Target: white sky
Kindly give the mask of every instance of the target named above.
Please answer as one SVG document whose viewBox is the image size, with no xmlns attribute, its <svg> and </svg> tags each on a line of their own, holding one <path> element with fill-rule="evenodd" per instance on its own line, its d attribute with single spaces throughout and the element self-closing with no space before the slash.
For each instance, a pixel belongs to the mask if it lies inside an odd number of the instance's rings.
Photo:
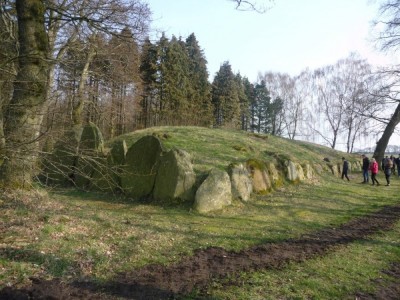
<svg viewBox="0 0 400 300">
<path fill-rule="evenodd" d="M 184 38 L 194 32 L 208 62 L 208 68 L 211 81 L 223 61 L 229 61 L 234 71 L 249 78 L 250 82 L 255 82 L 259 73 L 270 71 L 288 73 L 293 76 L 297 75 L 306 68 L 314 69 L 335 63 L 340 59 L 347 57 L 352 52 L 357 52 L 374 65 L 399 64 L 398 59 L 374 49 L 371 22 L 377 17 L 379 0 L 273 0 L 271 9 L 262 14 L 252 11 L 235 11 L 235 4 L 227 0 L 147 0 L 153 15 L 152 29 L 154 30 L 154 40 L 158 39 L 162 30 L 169 39 L 173 35 Z M 398 144 L 399 135 L 395 134 L 389 144 Z M 363 146 L 371 146 L 366 141 Z M 260 3 L 267 0 L 255 0 Z"/>
<path fill-rule="evenodd" d="M 211 80 L 224 61 L 229 61 L 234 71 L 249 78 L 252 82 L 257 80 L 258 72 L 274 71 L 296 75 L 306 68 L 315 69 L 329 64 L 333 64 L 339 60 L 346 57 L 353 51 L 358 52 L 363 58 L 367 58 L 371 64 L 380 64 L 395 63 L 393 58 L 375 50 L 371 41 L 371 28 L 370 23 L 377 15 L 378 4 L 370 0 L 275 0 L 272 4 L 272 8 L 263 14 L 247 11 L 236 11 L 234 3 L 227 0 L 147 0 L 153 13 L 152 30 L 160 30 L 165 32 L 168 38 L 172 35 L 186 37 L 194 32 L 208 62 L 208 68 Z M 262 2 L 267 0 L 256 0 Z"/>
</svg>

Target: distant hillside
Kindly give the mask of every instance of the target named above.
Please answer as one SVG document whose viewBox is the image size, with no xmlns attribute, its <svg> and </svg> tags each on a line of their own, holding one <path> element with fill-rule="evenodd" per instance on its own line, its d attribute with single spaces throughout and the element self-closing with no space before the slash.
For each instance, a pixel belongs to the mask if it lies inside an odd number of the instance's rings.
<svg viewBox="0 0 400 300">
<path fill-rule="evenodd" d="M 391 154 L 396 154 L 396 155 L 400 153 L 400 145 L 388 145 L 388 147 L 386 149 L 386 153 Z M 354 152 L 359 153 L 374 153 L 376 147 L 366 147 L 368 148 L 358 149 Z"/>
</svg>

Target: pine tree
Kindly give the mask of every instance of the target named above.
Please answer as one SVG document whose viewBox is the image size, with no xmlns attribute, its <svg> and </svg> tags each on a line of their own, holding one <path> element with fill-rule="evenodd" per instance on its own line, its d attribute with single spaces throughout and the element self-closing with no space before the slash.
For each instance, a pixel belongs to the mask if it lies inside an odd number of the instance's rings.
<svg viewBox="0 0 400 300">
<path fill-rule="evenodd" d="M 207 126 L 212 124 L 211 88 L 208 78 L 207 61 L 202 50 L 199 45 L 194 33 L 192 33 L 186 40 L 186 48 L 189 58 L 189 85 L 188 95 L 191 111 L 197 111 L 197 117 L 193 121 L 193 125 L 202 125 Z"/>
<path fill-rule="evenodd" d="M 212 92 L 212 102 L 214 110 L 214 121 L 215 126 L 222 127 L 220 126 L 238 128 L 240 121 L 240 106 L 237 86 L 235 76 L 232 71 L 231 66 L 228 62 L 224 62 L 221 66 L 215 77 L 213 81 Z"/>
<path fill-rule="evenodd" d="M 166 49 L 165 55 L 165 59 L 162 70 L 163 94 L 163 100 L 164 104 L 162 113 L 166 124 L 182 125 L 188 118 L 189 113 L 187 97 L 187 92 L 189 85 L 188 81 L 189 77 L 189 59 L 185 49 L 185 45 L 174 36 L 173 35 Z"/>
<path fill-rule="evenodd" d="M 157 48 L 147 37 L 142 47 L 142 50 L 140 62 L 140 73 L 143 86 L 141 105 L 142 112 L 141 115 L 141 119 L 142 125 L 146 128 L 151 126 L 153 114 L 152 113 L 155 107 L 156 99 L 156 94 L 157 76 L 158 68 L 157 63 L 158 57 Z"/>
<path fill-rule="evenodd" d="M 253 132 L 253 125 L 255 122 L 255 103 L 254 86 L 246 77 L 244 79 L 243 77 L 244 92 L 246 96 L 247 100 L 247 114 L 242 120 L 243 128 L 241 129 L 248 131 L 248 130 L 252 130 Z"/>
<path fill-rule="evenodd" d="M 282 111 L 283 113 L 284 104 L 283 100 L 281 98 L 277 97 L 271 104 L 269 109 L 269 113 L 271 126 L 270 134 L 278 136 L 282 135 L 282 120 L 283 116 Z"/>
<path fill-rule="evenodd" d="M 255 124 L 257 132 L 270 133 L 271 131 L 271 113 L 270 104 L 271 98 L 267 89 L 266 84 L 264 80 L 260 81 L 262 82 L 256 84 L 254 90 L 255 96 L 255 100 L 257 104 L 256 109 L 256 115 L 257 123 Z"/>
<path fill-rule="evenodd" d="M 248 88 L 249 81 L 246 77 L 244 78 L 238 73 L 235 78 L 236 80 L 236 85 L 237 87 L 240 106 L 240 117 L 241 129 L 243 130 L 247 130 L 248 126 L 249 114 L 249 99 L 247 94 L 246 93 L 246 88 Z"/>
</svg>

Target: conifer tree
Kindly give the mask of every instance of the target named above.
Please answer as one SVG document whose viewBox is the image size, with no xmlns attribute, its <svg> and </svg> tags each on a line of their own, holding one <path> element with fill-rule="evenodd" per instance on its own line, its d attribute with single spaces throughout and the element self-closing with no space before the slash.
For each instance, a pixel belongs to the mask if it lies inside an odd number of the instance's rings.
<svg viewBox="0 0 400 300">
<path fill-rule="evenodd" d="M 197 117 L 193 119 L 193 125 L 202 125 L 206 126 L 212 124 L 211 90 L 211 86 L 208 79 L 207 61 L 202 50 L 199 45 L 194 33 L 192 33 L 186 40 L 186 48 L 189 58 L 189 85 L 188 95 L 191 111 L 197 111 Z"/>
<path fill-rule="evenodd" d="M 256 106 L 256 124 L 255 124 L 257 132 L 270 133 L 271 131 L 271 111 L 270 107 L 271 103 L 271 98 L 267 89 L 266 84 L 264 80 L 260 81 L 262 82 L 256 84 L 254 90 Z"/>
<path fill-rule="evenodd" d="M 282 111 L 283 113 L 284 104 L 283 100 L 278 97 L 274 99 L 274 100 L 270 105 L 269 109 L 270 123 L 270 134 L 278 136 L 282 135 L 283 131 L 282 127 L 283 119 L 282 121 L 283 116 Z"/>
<path fill-rule="evenodd" d="M 242 78 L 242 76 L 238 73 L 235 78 L 237 87 L 240 106 L 240 117 L 241 129 L 243 130 L 247 130 L 248 126 L 249 114 L 249 98 L 247 92 L 246 94 L 246 89 L 249 88 L 250 83 L 246 77 Z"/>
<path fill-rule="evenodd" d="M 163 72 L 161 73 L 163 85 L 163 102 L 164 102 L 162 114 L 165 122 L 168 124 L 181 125 L 184 121 L 188 119 L 189 111 L 187 97 L 187 93 L 189 86 L 189 59 L 185 47 L 186 46 L 173 35 L 166 48 L 164 65 L 162 67 Z"/>
<path fill-rule="evenodd" d="M 157 65 L 158 56 L 157 49 L 156 45 L 152 44 L 148 37 L 146 38 L 142 47 L 142 50 L 140 62 L 140 74 L 143 86 L 142 94 L 141 107 L 142 110 L 141 115 L 141 119 L 142 125 L 146 128 L 152 125 L 152 113 L 153 112 L 156 100 L 156 91 L 158 66 Z"/>
<path fill-rule="evenodd" d="M 248 130 L 252 130 L 254 122 L 255 122 L 255 107 L 254 105 L 255 101 L 254 88 L 254 84 L 252 84 L 247 77 L 243 78 L 244 91 L 247 99 L 247 112 L 246 121 L 242 120 L 243 125 L 242 129 L 248 131 Z"/>
<path fill-rule="evenodd" d="M 232 71 L 230 63 L 226 61 L 222 64 L 213 81 L 212 92 L 212 102 L 214 110 L 214 122 L 215 126 L 222 127 L 222 126 L 227 127 L 238 128 L 240 121 L 240 106 L 237 86 L 235 76 Z"/>
<path fill-rule="evenodd" d="M 166 91 L 167 89 L 165 80 L 165 76 L 167 68 L 166 64 L 167 60 L 167 53 L 169 45 L 169 41 L 164 32 L 156 44 L 157 54 L 157 72 L 155 90 L 156 88 L 155 106 L 153 120 L 154 118 L 153 125 L 157 126 L 162 124 L 159 122 L 164 122 L 164 112 L 166 105 Z"/>
</svg>

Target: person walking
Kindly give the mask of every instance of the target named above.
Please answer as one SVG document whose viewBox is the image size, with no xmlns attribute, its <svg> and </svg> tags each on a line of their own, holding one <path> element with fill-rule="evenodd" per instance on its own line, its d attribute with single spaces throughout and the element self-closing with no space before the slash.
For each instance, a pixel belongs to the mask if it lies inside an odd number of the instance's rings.
<svg viewBox="0 0 400 300">
<path fill-rule="evenodd" d="M 375 185 L 375 182 L 378 187 L 380 185 L 379 181 L 376 178 L 376 176 L 378 172 L 379 168 L 378 164 L 375 159 L 376 158 L 371 158 L 371 161 L 369 169 L 370 169 L 371 173 L 371 177 L 372 185 Z"/>
<path fill-rule="evenodd" d="M 399 178 L 400 176 L 400 154 L 399 154 L 395 161 L 396 161 L 398 176 Z"/>
<path fill-rule="evenodd" d="M 386 185 L 386 186 L 390 186 L 390 178 L 393 165 L 393 163 L 392 159 L 387 156 L 386 156 L 383 163 L 383 167 L 387 184 Z"/>
<path fill-rule="evenodd" d="M 370 161 L 368 157 L 364 154 L 362 154 L 362 164 L 363 178 L 363 182 L 361 183 L 368 183 L 369 181 L 369 177 Z"/>
<path fill-rule="evenodd" d="M 347 160 L 343 157 L 342 158 L 343 164 L 342 169 L 342 173 L 341 177 L 343 180 L 345 176 L 347 180 L 350 181 L 350 180 L 348 176 L 348 172 L 349 164 Z"/>
<path fill-rule="evenodd" d="M 396 160 L 394 156 L 392 155 L 391 154 L 390 158 L 392 161 L 392 172 L 390 173 L 395 174 L 396 174 L 395 169 L 396 171 L 395 167 L 396 169 Z"/>
</svg>

